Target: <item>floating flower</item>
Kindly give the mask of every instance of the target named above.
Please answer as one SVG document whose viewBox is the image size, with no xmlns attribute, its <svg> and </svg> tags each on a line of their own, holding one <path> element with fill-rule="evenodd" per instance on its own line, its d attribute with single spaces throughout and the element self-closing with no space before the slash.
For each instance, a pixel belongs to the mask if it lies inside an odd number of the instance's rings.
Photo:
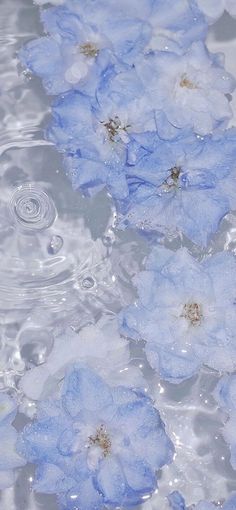
<svg viewBox="0 0 236 510">
<path fill-rule="evenodd" d="M 107 185 L 111 193 L 122 199 L 127 196 L 128 191 L 124 169 L 127 158 L 127 146 L 136 134 L 142 134 L 149 131 L 156 131 L 155 112 L 142 84 L 134 69 L 124 72 L 120 72 L 114 76 L 111 70 L 111 76 L 105 76 L 101 83 L 94 100 L 78 92 L 72 92 L 58 99 L 54 104 L 52 110 L 54 119 L 47 137 L 56 144 L 58 148 L 66 153 L 66 167 L 73 184 L 75 188 L 81 188 L 91 193 L 103 186 Z"/>
<path fill-rule="evenodd" d="M 16 416 L 17 406 L 14 400 L 1 392 L 0 397 L 0 435 L 1 439 L 0 444 L 0 490 L 7 488 L 14 484 L 15 478 L 15 469 L 24 465 L 25 465 L 25 460 L 19 456 L 16 450 L 17 433 L 11 424 Z"/>
<path fill-rule="evenodd" d="M 135 280 L 138 290 L 138 301 L 124 310 L 121 316 L 122 332 L 134 339 L 142 339 L 146 341 L 145 349 L 147 357 L 152 367 L 157 371 L 161 378 L 178 383 L 196 374 L 203 364 L 219 371 L 225 370 L 231 372 L 236 369 L 236 345 L 235 338 L 236 316 L 235 294 L 236 276 L 236 267 L 235 258 L 229 253 L 220 253 L 199 262 L 192 258 L 184 248 L 175 253 L 164 248 L 156 247 L 152 252 L 147 261 L 146 270 L 140 273 Z"/>
<path fill-rule="evenodd" d="M 43 399 L 54 392 L 60 380 L 64 377 L 68 366 L 76 362 L 88 363 L 104 378 L 115 384 L 122 384 L 123 386 L 146 387 L 140 372 L 136 367 L 129 365 L 130 361 L 129 345 L 126 340 L 119 335 L 117 321 L 104 315 L 95 325 L 92 324 L 83 328 L 77 333 L 69 328 L 64 332 L 55 337 L 53 348 L 46 361 L 41 365 L 28 370 L 22 378 L 20 385 L 21 389 L 26 396 L 34 400 Z"/>
<path fill-rule="evenodd" d="M 236 375 L 228 375 L 221 378 L 214 392 L 214 396 L 219 405 L 225 413 L 226 417 L 225 424 L 223 430 L 223 436 L 230 449 L 231 458 L 230 459 L 233 469 L 236 469 L 236 433 L 235 435 L 236 427 Z"/>
<path fill-rule="evenodd" d="M 188 508 L 192 510 L 214 510 L 218 509 L 227 510 L 236 510 L 236 492 L 233 492 L 227 500 L 219 506 L 218 502 L 214 503 L 205 501 L 201 501 L 197 504 L 190 507 L 187 506 L 183 497 L 178 491 L 175 491 L 168 496 L 169 503 L 172 510 L 187 510 Z"/>
<path fill-rule="evenodd" d="M 128 148 L 128 164 L 125 168 L 127 185 L 129 190 L 129 195 L 127 199 L 118 203 L 118 208 L 121 213 L 120 225 L 125 227 L 129 226 L 138 228 L 144 231 L 170 232 L 172 233 L 181 232 L 195 243 L 206 245 L 211 235 L 216 232 L 220 221 L 225 214 L 236 207 L 234 190 L 235 184 L 236 130 L 232 128 L 222 133 L 207 136 L 202 138 L 190 132 L 181 131 L 176 139 L 166 141 L 151 135 L 148 148 L 148 140 L 141 138 L 130 144 Z"/>
<path fill-rule="evenodd" d="M 137 71 L 153 101 L 153 107 L 158 111 L 165 114 L 166 120 L 162 119 L 163 124 L 159 129 L 166 137 L 171 136 L 173 128 L 192 128 L 197 134 L 206 135 L 219 126 L 225 126 L 232 116 L 232 112 L 226 94 L 231 94 L 235 87 L 235 80 L 224 68 L 223 58 L 221 54 L 210 54 L 202 42 L 194 42 L 185 54 L 179 55 L 173 52 L 158 52 L 150 54 L 137 62 L 136 67 Z"/>
<path fill-rule="evenodd" d="M 197 4 L 198 4 L 200 10 L 203 12 L 207 19 L 209 23 L 214 23 L 217 19 L 221 17 L 225 9 L 232 17 L 236 16 L 236 5 L 235 0 L 217 0 L 217 2 L 214 1 L 216 0 L 197 0 Z"/>
<path fill-rule="evenodd" d="M 40 492 L 57 494 L 62 507 L 67 509 L 98 510 L 107 505 L 111 507 L 123 506 L 129 507 L 140 503 L 144 497 L 155 490 L 157 482 L 156 471 L 172 460 L 173 446 L 166 434 L 158 412 L 153 406 L 151 400 L 141 392 L 121 386 L 111 387 L 92 370 L 84 366 L 74 366 L 67 374 L 61 393 L 61 399 L 41 402 L 37 420 L 33 423 L 25 427 L 18 445 L 19 452 L 29 461 L 38 465 L 34 490 Z"/>
<path fill-rule="evenodd" d="M 20 59 L 23 65 L 35 74 L 42 78 L 44 87 L 48 93 L 53 95 L 63 93 L 73 88 L 82 89 L 93 94 L 101 74 L 106 68 L 109 62 L 113 60 L 110 50 L 111 44 L 107 38 L 100 33 L 95 25 L 91 25 L 84 22 L 81 18 L 69 11 L 66 7 L 62 7 L 47 9 L 42 13 L 42 20 L 46 31 L 49 35 L 30 41 L 20 52 Z"/>
</svg>

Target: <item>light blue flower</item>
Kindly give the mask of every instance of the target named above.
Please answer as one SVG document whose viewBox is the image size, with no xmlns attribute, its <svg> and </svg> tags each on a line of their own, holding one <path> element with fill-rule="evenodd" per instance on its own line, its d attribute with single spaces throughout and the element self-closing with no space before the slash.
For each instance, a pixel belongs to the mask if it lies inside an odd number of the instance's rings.
<svg viewBox="0 0 236 510">
<path fill-rule="evenodd" d="M 188 508 L 192 510 L 216 510 L 219 506 L 217 502 L 215 503 L 205 501 L 201 501 L 195 505 L 191 505 L 191 507 L 186 506 L 185 501 L 183 497 L 178 491 L 175 491 L 169 495 L 168 498 L 169 503 L 172 510 L 187 510 Z M 220 507 L 222 510 L 236 510 L 236 492 L 233 492 L 229 497 Z"/>
<path fill-rule="evenodd" d="M 128 336 L 136 340 L 142 339 L 146 341 L 145 349 L 147 357 L 151 365 L 163 379 L 178 383 L 196 374 L 203 364 L 219 371 L 233 372 L 236 367 L 236 307 L 235 303 L 236 273 L 236 262 L 234 256 L 226 252 L 214 255 L 204 260 L 200 263 L 191 257 L 186 249 L 180 249 L 175 253 L 162 247 L 155 247 L 147 260 L 146 270 L 140 273 L 135 280 L 138 291 L 138 301 L 124 310 L 121 315 L 121 331 Z"/>
<path fill-rule="evenodd" d="M 141 503 L 143 496 L 153 492 L 157 484 L 156 471 L 167 463 L 171 462 L 173 454 L 173 446 L 166 434 L 158 412 L 153 406 L 151 400 L 142 392 L 122 386 L 111 387 L 92 370 L 84 366 L 74 366 L 66 376 L 59 400 L 49 400 L 41 403 L 37 420 L 33 423 L 25 427 L 18 445 L 19 452 L 25 456 L 27 460 L 34 463 L 38 466 L 36 475 L 35 490 L 40 492 L 57 494 L 62 507 L 70 510 L 80 508 L 80 510 L 101 510 L 106 504 L 111 507 L 124 506 L 128 507 Z"/>
<path fill-rule="evenodd" d="M 25 465 L 25 460 L 19 456 L 16 450 L 17 433 L 11 424 L 16 416 L 17 408 L 15 401 L 5 394 L 1 393 L 0 396 L 0 467 L 0 491 L 14 484 L 15 478 L 15 468 Z"/>
<path fill-rule="evenodd" d="M 223 436 L 230 449 L 230 459 L 233 469 L 236 469 L 236 433 L 235 435 L 236 427 L 236 375 L 228 375 L 221 378 L 214 392 L 214 396 L 220 407 L 224 412 L 226 417 L 224 427 L 222 431 Z"/>
<path fill-rule="evenodd" d="M 196 136 L 190 132 L 180 131 L 179 136 L 172 140 L 166 141 L 153 136 L 149 136 L 150 140 L 140 137 L 128 145 L 128 163 L 125 168 L 127 185 L 129 190 L 129 195 L 126 200 L 117 203 L 120 214 L 120 227 L 135 227 L 147 232 L 154 231 L 165 233 L 169 232 L 174 233 L 181 232 L 192 241 L 201 245 L 206 245 L 211 235 L 216 232 L 222 218 L 232 209 L 236 207 L 235 195 L 234 191 L 236 183 L 235 161 L 236 155 L 236 129 L 232 128 L 221 133 L 201 138 Z"/>
<path fill-rule="evenodd" d="M 78 92 L 72 92 L 58 99 L 55 103 L 52 110 L 54 119 L 51 127 L 48 132 L 48 138 L 56 144 L 58 148 L 66 153 L 65 163 L 69 175 L 75 188 L 80 188 L 92 192 L 93 188 L 97 189 L 101 186 L 107 185 L 111 194 L 123 199 L 127 196 L 128 190 L 124 168 L 127 160 L 127 148 L 129 143 L 136 135 L 156 130 L 155 112 L 142 84 L 134 69 L 114 74 L 114 70 L 110 68 L 100 84 L 94 100 Z M 135 146 L 141 146 L 142 142 L 136 141 Z"/>
<path fill-rule="evenodd" d="M 155 52 L 139 59 L 136 65 L 136 69 L 152 99 L 153 106 L 157 111 L 164 112 L 167 121 L 159 128 L 166 136 L 170 136 L 173 128 L 192 128 L 197 134 L 204 135 L 212 132 L 215 128 L 226 125 L 232 116 L 232 111 L 226 94 L 231 94 L 235 87 L 235 80 L 224 68 L 224 62 L 222 54 L 210 54 L 202 42 L 194 42 L 185 54 L 179 55 L 173 52 Z"/>
<path fill-rule="evenodd" d="M 200 10 L 204 13 L 209 23 L 213 23 L 219 18 L 220 18 L 224 11 L 224 10 L 228 11 L 228 13 L 234 17 L 236 16 L 236 5 L 235 0 L 196 0 Z"/>
<path fill-rule="evenodd" d="M 73 88 L 83 90 L 93 95 L 101 75 L 109 64 L 115 62 L 112 52 L 111 42 L 98 29 L 96 25 L 86 23 L 78 16 L 63 6 L 55 8 L 47 9 L 42 12 L 42 20 L 46 31 L 49 35 L 30 41 L 20 52 L 19 56 L 22 64 L 35 74 L 42 78 L 44 87 L 48 93 L 53 95 L 63 93 Z"/>
</svg>

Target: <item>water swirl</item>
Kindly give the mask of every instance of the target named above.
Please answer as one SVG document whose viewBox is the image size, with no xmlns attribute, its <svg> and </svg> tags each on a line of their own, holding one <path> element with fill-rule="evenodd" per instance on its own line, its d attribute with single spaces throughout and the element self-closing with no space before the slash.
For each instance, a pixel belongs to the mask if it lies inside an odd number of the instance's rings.
<svg viewBox="0 0 236 510">
<path fill-rule="evenodd" d="M 54 204 L 50 197 L 40 188 L 33 184 L 27 183 L 17 188 L 12 197 L 10 204 L 10 210 L 15 224 L 25 231 L 41 231 L 50 227 L 53 223 L 57 215 L 56 209 Z"/>
</svg>

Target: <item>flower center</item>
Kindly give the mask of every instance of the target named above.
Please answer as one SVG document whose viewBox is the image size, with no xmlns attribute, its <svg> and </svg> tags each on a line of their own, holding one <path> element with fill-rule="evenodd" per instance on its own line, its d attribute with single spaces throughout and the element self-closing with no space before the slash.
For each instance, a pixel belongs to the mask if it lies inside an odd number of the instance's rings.
<svg viewBox="0 0 236 510">
<path fill-rule="evenodd" d="M 203 316 L 202 314 L 202 310 L 201 305 L 195 302 L 190 302 L 192 303 L 185 304 L 183 308 L 183 311 L 181 317 L 183 317 L 187 320 L 188 320 L 190 324 L 194 326 L 199 325 L 201 321 Z"/>
<path fill-rule="evenodd" d="M 104 425 L 102 424 L 97 430 L 94 436 L 89 436 L 89 444 L 91 445 L 95 445 L 99 446 L 102 450 L 103 452 L 103 456 L 105 457 L 109 455 L 111 451 L 111 441 L 109 436 L 105 429 Z"/>
<path fill-rule="evenodd" d="M 87 57 L 93 57 L 93 58 L 97 57 L 99 53 L 99 49 L 97 48 L 95 44 L 89 42 L 81 45 L 80 46 L 80 53 L 81 53 Z"/>
<path fill-rule="evenodd" d="M 172 188 L 176 188 L 178 187 L 180 172 L 181 174 L 181 167 L 177 166 L 174 166 L 174 167 L 170 169 L 170 173 L 169 177 L 165 180 L 163 184 L 166 191 L 168 191 Z"/>
<path fill-rule="evenodd" d="M 108 135 L 110 141 L 115 141 L 115 137 L 119 134 L 120 131 L 123 131 L 125 133 L 126 133 L 128 128 L 131 127 L 130 125 L 122 126 L 122 124 L 118 116 L 113 117 L 115 118 L 108 118 L 110 119 L 106 122 L 102 122 L 107 131 Z"/>
<path fill-rule="evenodd" d="M 196 84 L 189 79 L 186 73 L 184 73 L 181 78 L 180 85 L 180 87 L 185 88 L 192 89 L 196 89 L 198 88 Z"/>
</svg>

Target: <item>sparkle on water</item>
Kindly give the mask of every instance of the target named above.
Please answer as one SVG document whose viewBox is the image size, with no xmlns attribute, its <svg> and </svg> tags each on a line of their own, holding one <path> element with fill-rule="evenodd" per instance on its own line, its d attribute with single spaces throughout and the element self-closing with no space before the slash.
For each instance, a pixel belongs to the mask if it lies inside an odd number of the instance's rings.
<svg viewBox="0 0 236 510">
<path fill-rule="evenodd" d="M 1 58 L 0 95 L 2 128 L 0 135 L 1 180 L 0 199 L 0 327 L 1 333 L 0 390 L 9 392 L 17 397 L 28 417 L 34 415 L 36 405 L 21 394 L 19 382 L 26 370 L 42 364 L 53 349 L 54 334 L 68 326 L 77 331 L 85 325 L 95 322 L 104 313 L 113 314 L 135 299 L 135 290 L 130 280 L 142 267 L 147 248 L 142 239 L 130 232 L 117 234 L 113 228 L 115 216 L 109 198 L 103 193 L 91 201 L 74 192 L 63 173 L 61 159 L 51 145 L 44 140 L 43 131 L 47 118 L 50 102 L 38 81 L 18 70 L 17 52 L 27 40 L 32 39 L 40 33 L 38 10 L 31 0 L 2 0 L 0 14 Z M 174 490 L 181 490 L 189 505 L 203 498 L 214 501 L 225 499 L 229 491 L 236 489 L 236 476 L 229 464 L 229 452 L 221 436 L 221 419 L 211 394 L 218 376 L 212 371 L 203 371 L 199 377 L 179 385 L 161 384 L 149 369 L 141 349 L 134 345 L 132 349 L 133 362 L 143 370 L 149 382 L 152 393 L 176 448 L 175 462 L 164 470 L 160 476 L 158 492 L 144 506 L 145 510 L 166 509 L 165 495 Z M 33 466 L 27 466 L 21 470 L 16 486 L 3 492 L 0 498 L 0 510 L 57 510 L 57 501 L 55 496 L 35 495 L 31 489 L 34 478 Z M 209 248 L 211 254 L 224 248 L 236 253 L 236 215 L 230 214 Z M 102 425 L 89 438 L 89 447 L 99 446 L 104 455 L 108 455 L 112 446 L 110 437 Z M 222 50 L 234 55 L 234 42 L 226 30 L 225 41 L 215 39 L 219 31 L 218 25 L 209 36 L 212 49 Z M 184 306 L 183 315 L 195 328 L 202 321 L 201 305 L 194 301 Z M 110 141 L 130 126 L 123 126 L 116 117 L 105 124 Z M 94 58 L 99 54 L 96 46 L 89 43 L 80 48 L 85 56 Z M 165 241 L 168 248 L 178 249 L 185 242 L 179 237 L 170 237 Z M 180 170 L 175 166 L 166 185 L 177 186 Z M 180 87 L 191 89 L 197 88 L 187 75 L 182 75 Z M 204 256 L 189 242 L 186 247 L 196 256 Z M 233 58 L 228 63 L 229 70 L 235 73 Z M 18 416 L 16 426 L 21 427 L 22 414 Z M 223 21 L 227 27 L 227 17 Z M 236 42 L 236 26 L 234 36 Z"/>
</svg>

